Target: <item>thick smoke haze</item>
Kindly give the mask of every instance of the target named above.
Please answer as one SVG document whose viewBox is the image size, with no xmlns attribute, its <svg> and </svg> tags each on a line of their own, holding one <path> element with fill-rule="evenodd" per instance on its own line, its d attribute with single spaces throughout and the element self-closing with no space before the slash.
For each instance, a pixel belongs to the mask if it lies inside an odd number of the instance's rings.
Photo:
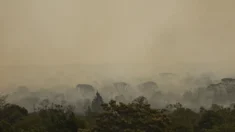
<svg viewBox="0 0 235 132">
<path fill-rule="evenodd" d="M 134 78 L 137 80 L 146 79 L 154 80 L 155 75 L 161 72 L 170 72 L 179 73 L 190 72 L 195 73 L 208 72 L 212 72 L 219 76 L 230 76 L 234 74 L 235 62 L 234 64 L 235 20 L 234 7 L 235 1 L 231 0 L 172 0 L 168 1 L 164 0 L 119 0 L 115 1 L 103 0 L 0 0 L 0 88 L 5 89 L 9 87 L 15 87 L 19 85 L 26 85 L 30 87 L 50 87 L 56 85 L 69 85 L 74 86 L 78 83 L 93 83 L 99 85 L 101 80 L 111 81 L 115 80 L 128 81 L 134 81 L 127 79 Z"/>
</svg>

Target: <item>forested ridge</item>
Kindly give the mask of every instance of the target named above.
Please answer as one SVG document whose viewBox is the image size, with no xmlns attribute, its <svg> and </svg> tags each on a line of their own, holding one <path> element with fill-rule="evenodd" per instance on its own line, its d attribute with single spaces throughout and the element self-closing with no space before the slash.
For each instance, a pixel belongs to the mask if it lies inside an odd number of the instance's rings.
<svg viewBox="0 0 235 132">
<path fill-rule="evenodd" d="M 235 89 L 235 80 L 231 78 L 225 78 L 216 84 L 211 84 L 204 88 L 199 88 L 195 91 L 187 91 L 180 97 L 188 103 L 184 103 L 178 102 L 165 104 L 165 106 L 158 107 L 154 106 L 153 100 L 161 101 L 165 95 L 158 91 L 153 92 L 151 97 L 139 96 L 134 98 L 130 101 L 125 101 L 125 95 L 120 95 L 115 98 L 108 101 L 104 100 L 103 96 L 90 85 L 84 84 L 80 84 L 75 88 L 77 88 L 86 95 L 95 93 L 91 101 L 88 99 L 83 99 L 83 104 L 79 103 L 75 105 L 69 103 L 63 98 L 59 103 L 46 98 L 39 100 L 33 98 L 21 99 L 33 105 L 31 109 L 26 108 L 22 105 L 16 103 L 8 102 L 8 98 L 14 95 L 1 95 L 0 102 L 0 132 L 235 132 L 235 106 L 233 103 L 234 98 L 233 93 Z M 147 91 L 148 95 L 157 85 L 153 82 L 147 82 L 137 86 L 142 92 Z M 202 106 L 200 107 L 187 107 L 191 105 L 184 106 L 189 103 L 189 104 L 197 106 L 203 101 L 207 101 L 210 100 L 211 104 L 206 108 Z M 121 91 L 130 86 L 126 83 L 119 83 L 121 82 L 113 84 Z M 20 87 L 18 92 L 27 93 L 28 88 Z M 78 112 L 77 107 L 82 108 L 85 112 Z"/>
<path fill-rule="evenodd" d="M 199 112 L 196 112 L 188 108 L 186 108 L 179 103 L 167 105 L 165 109 L 152 109 L 145 97 L 138 97 L 133 102 L 126 104 L 122 103 L 118 103 L 112 99 L 109 103 L 104 103 L 100 104 L 102 98 L 96 97 L 93 101 L 91 107 L 88 107 L 84 115 L 73 113 L 73 106 L 65 106 L 54 104 L 46 104 L 34 110 L 34 112 L 30 113 L 24 108 L 14 104 L 8 104 L 4 102 L 4 96 L 1 100 L 0 119 L 0 131 L 3 132 L 235 132 L 235 110 L 233 105 L 230 107 L 224 107 L 214 104 L 208 109 L 201 107 Z"/>
</svg>

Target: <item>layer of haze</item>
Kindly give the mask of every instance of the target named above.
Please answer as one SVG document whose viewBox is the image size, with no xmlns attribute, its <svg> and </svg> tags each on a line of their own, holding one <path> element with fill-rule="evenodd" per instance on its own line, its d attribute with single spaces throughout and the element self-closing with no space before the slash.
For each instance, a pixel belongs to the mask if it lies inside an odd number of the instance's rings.
<svg viewBox="0 0 235 132">
<path fill-rule="evenodd" d="M 125 0 L 0 0 L 0 87 L 5 87 L 19 85 L 40 85 L 58 83 L 71 83 L 72 85 L 90 80 L 97 80 L 91 74 L 95 74 L 107 77 L 125 77 L 150 76 L 153 74 L 161 72 L 195 72 L 199 71 L 214 72 L 221 74 L 227 74 L 233 72 L 235 65 L 234 57 L 235 41 L 235 13 L 235 0 Z M 92 72 L 88 75 L 86 71 Z"/>
</svg>

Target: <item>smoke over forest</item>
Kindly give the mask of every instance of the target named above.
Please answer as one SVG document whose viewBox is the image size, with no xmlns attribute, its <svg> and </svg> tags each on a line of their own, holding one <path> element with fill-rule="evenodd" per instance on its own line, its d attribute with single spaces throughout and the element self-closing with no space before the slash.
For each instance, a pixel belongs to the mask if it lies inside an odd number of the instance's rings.
<svg viewBox="0 0 235 132">
<path fill-rule="evenodd" d="M 86 99 L 92 100 L 97 90 L 106 101 L 112 99 L 130 101 L 139 96 L 145 95 L 153 105 L 161 107 L 167 103 L 182 102 L 187 105 L 193 102 L 194 106 L 209 105 L 214 102 L 225 104 L 233 103 L 231 90 L 234 86 L 234 48 L 235 19 L 233 6 L 235 1 L 207 0 L 179 0 L 175 1 L 157 0 L 120 0 L 116 1 L 104 0 L 94 1 L 88 0 L 0 0 L 0 92 L 9 94 L 8 101 L 22 105 L 32 111 L 32 104 L 49 97 L 53 100 L 66 100 L 72 104 L 85 104 Z M 83 84 L 81 88 L 92 87 L 81 95 L 79 84 Z M 159 99 L 166 102 L 154 102 Z M 220 100 L 214 100 L 217 96 Z"/>
</svg>

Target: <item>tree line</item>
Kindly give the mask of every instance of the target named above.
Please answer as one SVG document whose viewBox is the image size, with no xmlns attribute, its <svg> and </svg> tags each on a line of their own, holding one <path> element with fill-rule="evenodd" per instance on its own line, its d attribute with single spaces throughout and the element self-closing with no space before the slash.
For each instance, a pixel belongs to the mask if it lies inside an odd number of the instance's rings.
<svg viewBox="0 0 235 132">
<path fill-rule="evenodd" d="M 111 99 L 108 103 L 104 102 L 102 96 L 97 92 L 91 103 L 91 105 L 87 106 L 86 111 L 84 114 L 74 112 L 74 107 L 70 105 L 57 104 L 51 103 L 47 100 L 43 100 L 37 108 L 35 108 L 33 112 L 28 112 L 26 108 L 20 106 L 15 104 L 6 103 L 7 96 L 0 96 L 0 132 L 235 132 L 235 108 L 233 104 L 227 107 L 224 107 L 213 103 L 210 108 L 206 109 L 202 107 L 197 111 L 185 107 L 179 103 L 166 105 L 166 107 L 160 109 L 152 108 L 148 101 L 145 97 L 141 96 L 128 103 L 117 102 Z"/>
</svg>

